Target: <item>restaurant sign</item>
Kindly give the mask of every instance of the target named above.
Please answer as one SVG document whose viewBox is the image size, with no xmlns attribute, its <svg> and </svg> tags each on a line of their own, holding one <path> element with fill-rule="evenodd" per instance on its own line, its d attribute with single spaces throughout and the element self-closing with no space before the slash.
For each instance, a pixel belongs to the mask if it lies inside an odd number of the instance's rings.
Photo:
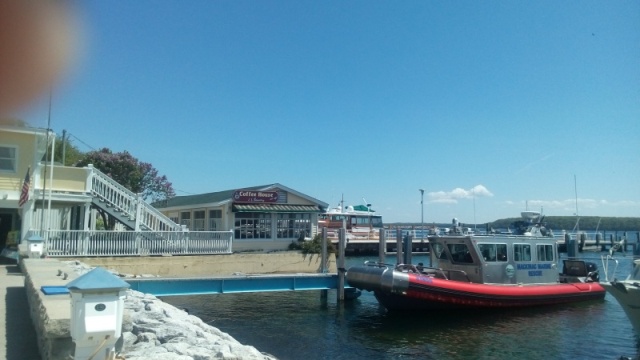
<svg viewBox="0 0 640 360">
<path fill-rule="evenodd" d="M 277 202 L 278 198 L 278 192 L 274 191 L 265 191 L 243 190 L 235 190 L 233 197 L 234 202 L 239 203 L 273 203 Z"/>
</svg>

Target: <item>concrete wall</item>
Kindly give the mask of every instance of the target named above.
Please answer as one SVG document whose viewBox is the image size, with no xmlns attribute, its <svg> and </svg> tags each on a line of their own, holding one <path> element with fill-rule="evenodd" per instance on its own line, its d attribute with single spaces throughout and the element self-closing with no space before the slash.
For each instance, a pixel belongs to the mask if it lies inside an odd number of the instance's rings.
<svg viewBox="0 0 640 360">
<path fill-rule="evenodd" d="M 75 346 L 70 336 L 70 294 L 54 295 L 45 295 L 41 290 L 41 286 L 63 286 L 78 276 L 67 265 L 57 260 L 49 259 L 21 259 L 20 264 L 22 271 L 25 275 L 25 288 L 29 305 L 31 318 L 38 338 L 39 351 L 43 360 L 67 360 L 73 357 Z M 63 279 L 65 271 L 68 275 L 67 279 Z M 58 270 L 62 271 L 62 275 L 58 276 Z"/>
<path fill-rule="evenodd" d="M 180 277 L 218 275 L 232 275 L 237 273 L 250 274 L 303 273 L 314 273 L 319 272 L 321 265 L 320 254 L 305 255 L 294 251 L 284 251 L 286 252 L 252 254 L 246 253 L 200 256 L 137 257 L 91 257 L 74 259 L 88 264 L 118 271 L 122 274 L 141 275 L 152 275 L 164 277 Z M 328 261 L 328 268 L 330 273 L 337 273 L 335 254 L 330 254 Z"/>
<path fill-rule="evenodd" d="M 140 275 L 158 275 L 163 277 L 216 276 L 232 275 L 236 273 L 252 274 L 297 273 L 316 273 L 320 268 L 320 256 L 316 254 L 306 256 L 296 252 L 283 252 L 267 254 L 240 254 L 201 256 L 90 258 L 64 259 L 20 259 L 20 265 L 25 277 L 25 288 L 30 309 L 30 313 L 38 338 L 38 345 L 43 360 L 67 360 L 73 358 L 75 347 L 70 334 L 71 299 L 69 294 L 55 295 L 45 295 L 41 290 L 41 286 L 64 286 L 79 276 L 63 261 L 70 260 L 77 260 L 87 264 L 115 270 L 123 274 Z M 329 273 L 337 273 L 335 257 L 332 253 L 329 257 Z M 128 314 L 124 314 L 126 320 Z"/>
</svg>

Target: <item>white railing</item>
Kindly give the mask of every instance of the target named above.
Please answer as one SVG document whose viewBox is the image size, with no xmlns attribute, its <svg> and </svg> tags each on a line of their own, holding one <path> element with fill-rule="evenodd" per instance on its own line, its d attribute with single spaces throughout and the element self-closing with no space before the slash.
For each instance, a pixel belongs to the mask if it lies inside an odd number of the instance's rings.
<svg viewBox="0 0 640 360">
<path fill-rule="evenodd" d="M 92 171 L 91 182 L 91 192 L 103 200 L 125 216 L 150 230 L 159 231 L 181 231 L 181 227 L 159 211 L 148 204 L 138 195 L 135 194 L 100 171 L 94 167 L 91 167 Z"/>
<path fill-rule="evenodd" d="M 45 251 L 48 257 L 97 256 L 185 255 L 226 254 L 232 253 L 233 231 L 205 231 L 199 232 L 165 231 L 152 232 L 148 231 L 99 231 L 61 230 L 37 231 L 31 230 L 27 237 L 38 235 L 45 239 Z"/>
</svg>

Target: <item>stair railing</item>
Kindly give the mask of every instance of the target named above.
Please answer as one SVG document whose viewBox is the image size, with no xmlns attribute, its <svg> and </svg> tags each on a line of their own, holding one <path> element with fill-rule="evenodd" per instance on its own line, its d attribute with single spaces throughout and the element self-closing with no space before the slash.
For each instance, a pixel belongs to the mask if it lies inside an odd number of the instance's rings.
<svg viewBox="0 0 640 360">
<path fill-rule="evenodd" d="M 105 202 L 108 206 L 112 206 L 135 223 L 135 230 L 172 231 L 188 231 L 187 229 L 176 223 L 156 209 L 144 201 L 140 195 L 132 192 L 90 164 L 88 166 L 91 171 L 91 193 Z"/>
</svg>

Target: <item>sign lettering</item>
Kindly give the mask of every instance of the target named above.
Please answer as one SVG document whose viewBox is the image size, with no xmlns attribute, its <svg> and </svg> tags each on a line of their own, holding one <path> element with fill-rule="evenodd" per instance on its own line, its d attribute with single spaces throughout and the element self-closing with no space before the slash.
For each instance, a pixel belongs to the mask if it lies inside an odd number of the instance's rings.
<svg viewBox="0 0 640 360">
<path fill-rule="evenodd" d="M 273 203 L 277 202 L 278 198 L 278 193 L 275 191 L 264 191 L 242 190 L 236 190 L 233 195 L 233 199 L 235 203 Z"/>
</svg>

